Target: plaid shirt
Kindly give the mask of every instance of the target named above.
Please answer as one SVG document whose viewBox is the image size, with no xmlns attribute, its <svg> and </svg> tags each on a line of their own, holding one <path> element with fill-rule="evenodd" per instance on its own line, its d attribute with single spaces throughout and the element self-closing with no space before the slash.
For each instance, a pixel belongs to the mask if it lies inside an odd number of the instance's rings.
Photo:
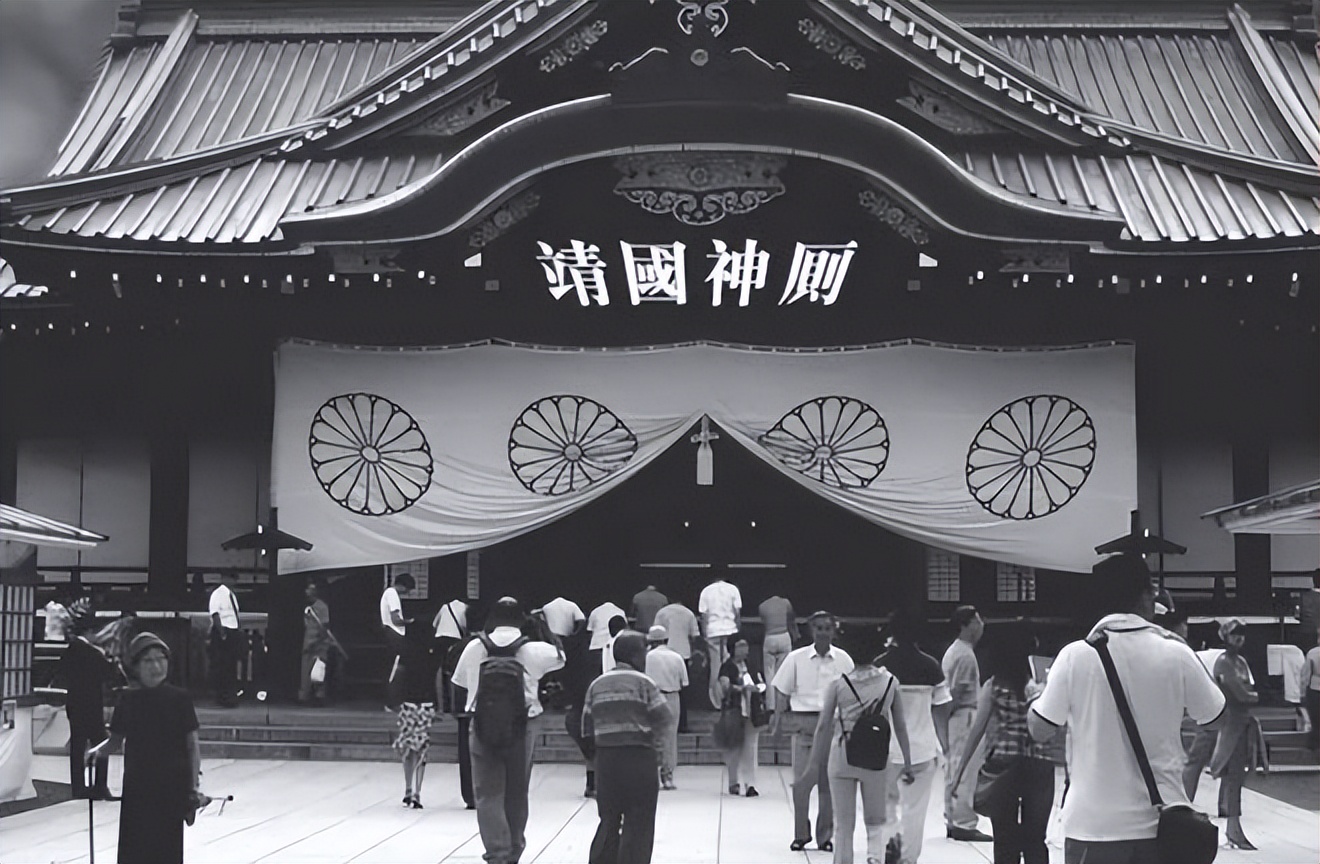
<svg viewBox="0 0 1320 864">
<path fill-rule="evenodd" d="M 1036 742 L 1029 734 L 1027 721 L 1028 701 L 1022 695 L 1011 688 L 996 683 L 992 685 L 994 714 L 997 724 L 994 737 L 990 743 L 987 759 L 1009 759 L 1023 757 L 1041 759 L 1061 765 L 1064 760 L 1063 736 L 1057 736 L 1050 742 L 1044 743 Z"/>
</svg>

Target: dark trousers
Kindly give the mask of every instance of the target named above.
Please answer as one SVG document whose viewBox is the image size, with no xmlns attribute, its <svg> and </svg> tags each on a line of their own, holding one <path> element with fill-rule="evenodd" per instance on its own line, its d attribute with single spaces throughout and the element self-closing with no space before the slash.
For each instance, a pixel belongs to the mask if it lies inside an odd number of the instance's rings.
<svg viewBox="0 0 1320 864">
<path fill-rule="evenodd" d="M 1160 864 L 1159 848 L 1155 839 L 1107 841 L 1085 841 L 1069 838 L 1065 840 L 1065 864 Z"/>
<path fill-rule="evenodd" d="M 994 863 L 999 864 L 1049 864 L 1049 855 L 1045 838 L 1054 795 L 1054 767 L 1052 763 L 1039 759 L 1024 759 L 1014 777 L 1011 811 L 992 816 Z"/>
<path fill-rule="evenodd" d="M 475 807 L 475 799 L 473 790 L 472 765 L 469 737 L 471 722 L 471 715 L 461 715 L 456 718 L 458 725 L 457 751 L 460 780 L 460 788 L 461 796 L 465 804 L 470 809 Z"/>
<path fill-rule="evenodd" d="M 212 630 L 210 649 L 211 677 L 216 700 L 223 705 L 237 705 L 238 679 L 238 666 L 242 658 L 243 633 L 239 629 L 221 628 Z"/>
<path fill-rule="evenodd" d="M 69 747 L 71 790 L 74 798 L 88 797 L 89 791 L 86 784 L 86 773 L 84 765 L 85 753 L 88 748 L 100 744 L 107 737 L 104 729 L 71 729 Z M 109 758 L 103 751 L 94 761 L 94 772 L 93 785 L 90 791 L 92 797 L 106 797 L 109 793 L 107 782 Z"/>
<path fill-rule="evenodd" d="M 596 752 L 597 801 L 600 823 L 590 847 L 589 864 L 650 864 L 653 850 L 658 789 L 657 755 L 653 747 L 599 747 Z"/>
<path fill-rule="evenodd" d="M 689 685 L 681 688 L 679 692 L 680 696 L 679 702 L 680 706 L 680 711 L 678 723 L 678 731 L 684 733 L 689 732 L 688 721 L 688 715 L 689 705 L 691 701 L 691 693 L 693 689 L 690 682 Z M 690 658 L 684 662 L 688 669 L 689 681 L 691 681 L 692 671 Z"/>
</svg>

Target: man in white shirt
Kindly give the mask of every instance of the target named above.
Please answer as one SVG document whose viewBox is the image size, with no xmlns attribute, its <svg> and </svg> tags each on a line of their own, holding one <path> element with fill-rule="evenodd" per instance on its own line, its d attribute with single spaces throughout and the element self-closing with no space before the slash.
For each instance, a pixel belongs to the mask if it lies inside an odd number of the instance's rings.
<svg viewBox="0 0 1320 864">
<path fill-rule="evenodd" d="M 210 594 L 208 605 L 211 624 L 208 658 L 212 666 L 212 677 L 217 703 L 224 708 L 237 706 L 237 668 L 242 659 L 245 640 L 240 627 L 239 608 L 233 588 L 237 580 L 233 573 L 222 573 L 220 584 Z"/>
<path fill-rule="evenodd" d="M 647 638 L 649 649 L 647 655 L 645 672 L 656 684 L 669 706 L 671 718 L 663 729 L 664 745 L 660 755 L 660 783 L 663 790 L 671 790 L 676 788 L 673 777 L 677 758 L 677 746 L 678 724 L 681 714 L 680 703 L 680 691 L 689 684 L 688 670 L 684 659 L 668 646 L 669 634 L 664 626 L 657 624 L 649 628 Z"/>
<path fill-rule="evenodd" d="M 379 605 L 381 630 L 392 657 L 391 666 L 387 678 L 387 708 L 392 708 L 400 704 L 403 674 L 400 668 L 404 648 L 405 628 L 412 620 L 403 616 L 400 591 L 411 592 L 415 586 L 415 582 L 411 574 L 403 573 L 395 577 L 393 584 L 385 589 L 381 597 Z"/>
<path fill-rule="evenodd" d="M 855 667 L 848 653 L 833 644 L 837 631 L 837 622 L 829 612 L 814 612 L 807 621 L 813 641 L 811 645 L 791 651 L 780 666 L 772 683 L 775 694 L 775 705 L 770 730 L 772 737 L 782 730 L 792 734 L 794 836 L 791 851 L 802 851 L 811 838 L 809 806 L 812 787 L 819 786 L 819 808 L 815 833 L 818 849 L 832 851 L 833 821 L 832 802 L 825 770 L 826 759 L 816 760 L 812 754 L 813 739 L 826 688 Z"/>
<path fill-rule="evenodd" d="M 562 639 L 571 636 L 577 629 L 580 622 L 585 622 L 586 618 L 581 608 L 574 602 L 561 596 L 551 600 L 541 608 L 547 625 L 551 632 Z"/>
<path fill-rule="evenodd" d="M 1224 708 L 1224 695 L 1183 640 L 1152 623 L 1155 591 L 1146 563 L 1137 555 L 1116 555 L 1102 561 L 1093 568 L 1094 581 L 1105 588 L 1115 613 L 1100 619 L 1086 640 L 1065 645 L 1050 669 L 1045 689 L 1027 714 L 1030 733 L 1038 741 L 1050 741 L 1066 723 L 1070 733 L 1070 787 L 1062 811 L 1066 864 L 1157 864 L 1160 860 L 1156 837 L 1159 813 L 1151 802 L 1098 653 L 1091 642 L 1104 636 L 1131 708 L 1161 797 L 1166 804 L 1188 804 L 1182 781 L 1184 755 L 1180 729 L 1185 712 L 1201 725 L 1214 721 Z"/>
<path fill-rule="evenodd" d="M 695 613 L 681 603 L 674 602 L 663 607 L 656 613 L 655 624 L 665 627 L 668 634 L 668 646 L 683 659 L 688 669 L 689 679 L 680 692 L 680 712 L 678 733 L 688 732 L 687 713 L 692 697 L 691 674 L 692 667 L 691 660 L 694 650 L 704 650 L 700 643 L 700 630 Z"/>
<path fill-rule="evenodd" d="M 435 655 L 438 659 L 437 670 L 437 689 L 442 699 L 442 710 L 448 713 L 453 713 L 449 681 L 453 669 L 448 665 L 451 652 L 456 652 L 455 646 L 466 640 L 468 632 L 468 619 L 469 604 L 457 598 L 442 605 L 433 619 L 435 646 Z"/>
<path fill-rule="evenodd" d="M 626 623 L 626 612 L 614 602 L 607 601 L 594 608 L 588 616 L 586 625 L 591 634 L 589 645 L 589 650 L 597 668 L 603 668 L 605 661 L 605 648 L 611 639 L 610 622 L 614 617 L 623 617 Z"/>
<path fill-rule="evenodd" d="M 564 656 L 558 647 L 545 642 L 525 641 L 513 655 L 523 668 L 527 719 L 525 736 L 519 744 L 503 749 L 492 748 L 483 742 L 478 734 L 479 716 L 469 735 L 478 826 L 488 862 L 517 862 L 526 845 L 524 832 L 528 816 L 528 791 L 534 753 L 534 741 L 540 730 L 543 709 L 538 697 L 539 682 L 544 675 L 564 666 Z M 526 622 L 516 598 L 502 597 L 488 616 L 486 635 L 495 646 L 506 648 L 523 639 L 522 627 Z M 479 638 L 468 643 L 459 659 L 453 675 L 454 686 L 466 689 L 468 713 L 476 712 L 481 665 L 491 654 Z"/>
<path fill-rule="evenodd" d="M 701 616 L 702 632 L 710 662 L 709 694 L 712 707 L 719 709 L 721 696 L 717 671 L 729 655 L 727 639 L 741 630 L 742 599 L 738 588 L 725 580 L 719 579 L 703 588 L 699 598 L 698 611 Z"/>
<path fill-rule="evenodd" d="M 943 655 L 942 669 L 952 700 L 944 717 L 939 721 L 944 728 L 943 738 L 949 743 L 945 754 L 962 754 L 976 715 L 977 699 L 981 685 L 979 665 L 974 649 L 984 633 L 984 623 L 975 606 L 965 605 L 954 609 L 952 621 L 960 633 Z M 975 842 L 989 842 L 993 838 L 978 829 L 978 817 L 972 806 L 976 779 L 984 757 L 984 743 L 972 755 L 960 781 L 950 769 L 945 772 L 945 806 L 946 836 L 955 840 Z"/>
</svg>

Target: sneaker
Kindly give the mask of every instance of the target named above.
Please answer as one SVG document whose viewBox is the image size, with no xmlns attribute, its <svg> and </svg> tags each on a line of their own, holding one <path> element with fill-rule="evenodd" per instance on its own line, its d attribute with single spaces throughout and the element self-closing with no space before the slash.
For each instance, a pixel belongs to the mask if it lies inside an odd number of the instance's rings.
<svg viewBox="0 0 1320 864">
<path fill-rule="evenodd" d="M 752 786 L 748 786 L 745 793 L 745 797 L 752 798 L 759 797 L 759 792 Z"/>
<path fill-rule="evenodd" d="M 901 857 L 901 840 L 899 836 L 895 836 L 890 838 L 886 846 L 885 855 L 883 864 L 899 864 Z"/>
<path fill-rule="evenodd" d="M 739 784 L 731 784 L 728 789 L 729 794 L 732 796 L 739 796 L 741 792 L 741 788 Z"/>
</svg>

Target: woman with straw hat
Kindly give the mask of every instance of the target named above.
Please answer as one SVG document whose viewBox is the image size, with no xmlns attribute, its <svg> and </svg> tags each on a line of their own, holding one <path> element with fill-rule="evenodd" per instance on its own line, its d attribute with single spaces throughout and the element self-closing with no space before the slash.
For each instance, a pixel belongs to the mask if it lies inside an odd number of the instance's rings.
<svg viewBox="0 0 1320 864">
<path fill-rule="evenodd" d="M 110 724 L 111 738 L 87 752 L 90 760 L 104 748 L 124 745 L 124 779 L 119 831 L 118 860 L 122 862 L 182 863 L 183 859 L 183 830 L 185 821 L 190 821 L 199 801 L 200 756 L 197 719 L 189 693 L 166 682 L 169 671 L 170 648 L 154 633 L 142 632 L 130 641 L 124 657 L 124 668 L 131 684 L 121 695 Z"/>
</svg>

